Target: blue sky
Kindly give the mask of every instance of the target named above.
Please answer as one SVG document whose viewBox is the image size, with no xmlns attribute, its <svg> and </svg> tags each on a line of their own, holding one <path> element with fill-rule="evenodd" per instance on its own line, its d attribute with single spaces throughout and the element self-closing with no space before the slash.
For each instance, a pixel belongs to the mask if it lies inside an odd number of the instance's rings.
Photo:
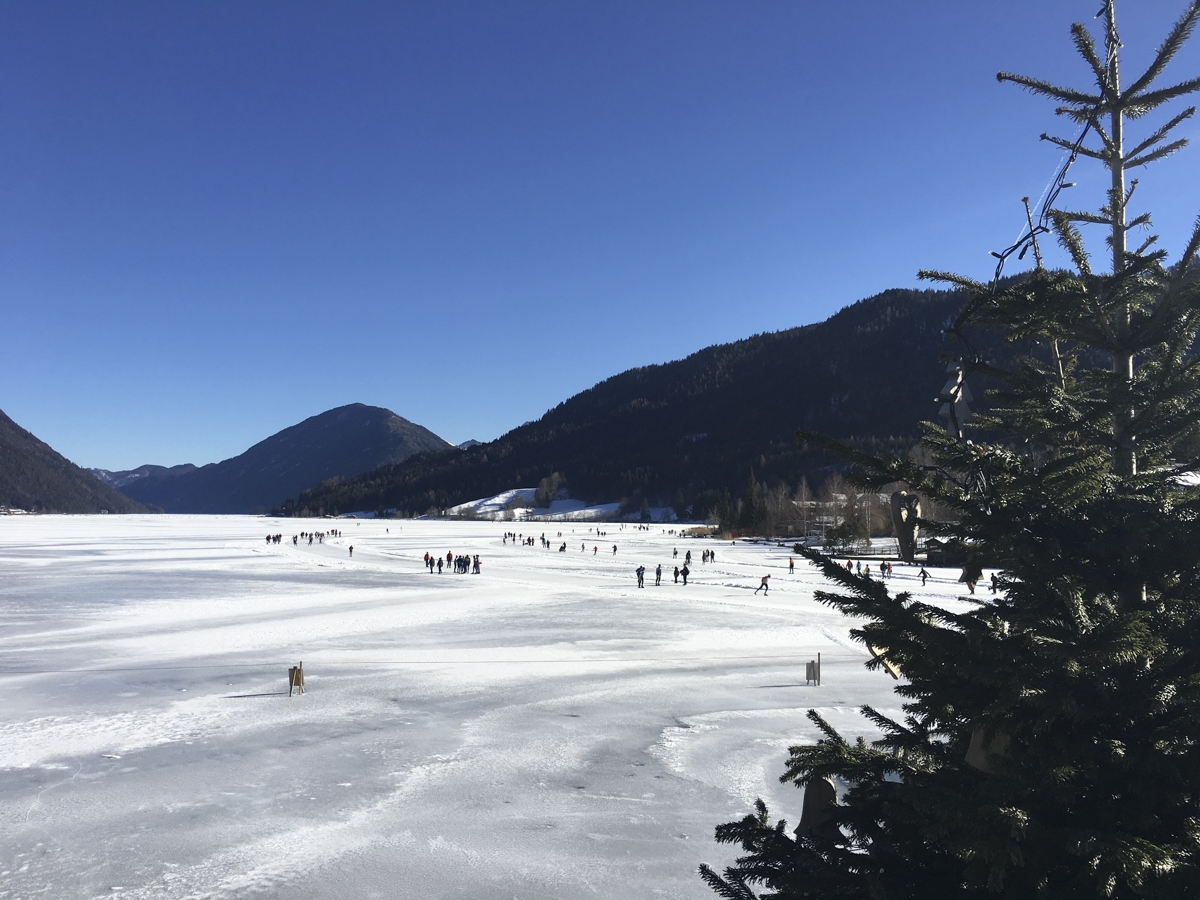
<svg viewBox="0 0 1200 900">
<path fill-rule="evenodd" d="M 890 287 L 915 286 L 918 268 L 944 268 L 983 278 L 1024 221 L 1019 198 L 1041 193 L 1060 157 L 1038 134 L 1066 127 L 1047 104 L 993 78 L 1000 68 L 1090 87 L 1068 38 L 1071 21 L 1090 21 L 1097 0 L 827 2 L 438 2 L 65 3 L 9 1 L 0 6 L 0 409 L 80 465 L 114 468 L 220 460 L 307 416 L 355 400 L 390 408 L 451 440 L 490 439 L 626 367 L 677 359 L 706 345 L 820 320 L 848 303 Z M 1177 252 L 1200 208 L 1196 147 L 1144 173 L 1137 201 L 1152 210 L 1165 247 Z M 1141 0 L 1118 7 L 1128 73 L 1144 64 L 1184 3 Z M 1093 164 L 1076 169 L 1075 205 L 1098 205 L 1104 177 Z M 1167 70 L 1172 82 L 1200 73 L 1200 37 Z"/>
</svg>

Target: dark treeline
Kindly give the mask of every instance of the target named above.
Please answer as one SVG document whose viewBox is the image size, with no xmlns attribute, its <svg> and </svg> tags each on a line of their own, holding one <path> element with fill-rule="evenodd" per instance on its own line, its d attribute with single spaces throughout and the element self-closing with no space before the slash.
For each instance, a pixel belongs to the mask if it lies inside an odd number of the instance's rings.
<svg viewBox="0 0 1200 900">
<path fill-rule="evenodd" d="M 860 490 L 839 471 L 833 471 L 814 487 L 804 476 L 794 488 L 785 483 L 769 486 L 759 483 L 752 473 L 740 498 L 724 501 L 711 511 L 721 535 L 757 535 L 802 540 L 811 545 L 818 542 L 828 550 L 866 552 L 871 537 L 895 536 L 889 495 L 902 485 L 891 485 L 880 491 Z M 925 497 L 922 516 L 935 522 L 944 519 L 949 512 Z"/>
<path fill-rule="evenodd" d="M 964 352 L 942 333 L 945 322 L 957 312 L 963 299 L 957 292 L 895 289 L 851 305 L 824 322 L 707 348 L 679 361 L 630 370 L 603 381 L 496 440 L 466 449 L 429 452 L 351 479 L 332 480 L 300 494 L 279 510 L 288 516 L 395 510 L 397 515 L 422 514 L 517 487 L 534 486 L 552 473 L 563 473 L 571 496 L 593 503 L 623 501 L 632 512 L 648 504 L 674 507 L 681 517 L 699 518 L 743 498 L 751 471 L 767 492 L 784 485 L 793 491 L 804 476 L 817 486 L 841 463 L 819 450 L 798 445 L 794 436 L 798 429 L 831 435 L 875 454 L 903 454 L 919 438 L 919 421 L 937 418 L 937 395 L 946 378 L 942 352 Z M 977 349 L 999 352 L 983 336 L 976 336 Z"/>
</svg>

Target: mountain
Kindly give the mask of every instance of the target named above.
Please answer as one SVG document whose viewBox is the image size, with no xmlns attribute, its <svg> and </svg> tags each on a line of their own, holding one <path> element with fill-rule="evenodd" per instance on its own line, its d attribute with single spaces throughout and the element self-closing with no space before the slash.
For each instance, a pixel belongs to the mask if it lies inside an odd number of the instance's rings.
<svg viewBox="0 0 1200 900">
<path fill-rule="evenodd" d="M 115 472 L 98 468 L 93 468 L 88 470 L 97 478 L 114 489 L 120 491 L 137 480 L 152 477 L 169 477 L 194 471 L 198 468 L 190 463 L 169 468 L 155 465 L 145 465 L 133 470 Z"/>
<path fill-rule="evenodd" d="M 121 513 L 150 512 L 145 506 L 119 493 L 84 469 L 73 464 L 0 411 L 0 505 L 29 511 L 71 513 Z"/>
<path fill-rule="evenodd" d="M 422 455 L 334 485 L 313 486 L 284 508 L 291 513 L 395 509 L 413 514 L 437 510 L 513 488 L 531 486 L 555 472 L 563 473 L 571 495 L 593 505 L 622 500 L 706 511 L 727 495 L 741 496 L 752 470 L 759 481 L 794 486 L 802 475 L 815 479 L 839 460 L 795 443 L 797 429 L 820 432 L 875 451 L 905 452 L 919 437 L 919 421 L 937 418 L 937 396 L 947 377 L 941 352 L 964 353 L 962 345 L 951 345 L 942 330 L 962 304 L 963 294 L 953 291 L 890 290 L 848 306 L 826 321 L 706 348 L 678 361 L 633 369 L 609 378 L 490 443 Z M 969 335 L 978 350 L 1012 356 L 987 335 Z M 984 384 L 974 382 L 975 397 L 982 399 Z"/>
<path fill-rule="evenodd" d="M 356 403 L 325 412 L 285 429 L 255 445 L 237 457 L 204 466 L 183 465 L 174 467 L 148 466 L 121 472 L 96 471 L 99 476 L 141 502 L 155 504 L 170 513 L 247 513 L 267 510 L 287 496 L 296 496 L 303 488 L 373 470 L 383 464 L 398 463 L 417 453 L 444 449 L 452 446 L 432 432 L 385 409 Z"/>
</svg>

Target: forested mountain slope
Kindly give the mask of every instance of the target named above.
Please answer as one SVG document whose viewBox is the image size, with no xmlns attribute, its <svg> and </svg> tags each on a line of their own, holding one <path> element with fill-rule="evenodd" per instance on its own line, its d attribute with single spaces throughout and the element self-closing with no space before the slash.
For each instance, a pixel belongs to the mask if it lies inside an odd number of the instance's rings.
<svg viewBox="0 0 1200 900">
<path fill-rule="evenodd" d="M 825 454 L 796 445 L 796 429 L 816 431 L 862 445 L 904 451 L 918 438 L 920 420 L 937 419 L 936 396 L 946 379 L 942 351 L 962 353 L 961 345 L 952 346 L 941 330 L 961 305 L 962 295 L 948 291 L 890 290 L 845 308 L 824 322 L 710 347 L 679 361 L 629 370 L 604 381 L 488 444 L 421 455 L 338 484 L 314 486 L 283 507 L 289 513 L 396 509 L 402 512 L 426 512 L 519 486 L 532 486 L 555 471 L 564 474 L 572 496 L 598 503 L 626 499 L 639 504 L 641 498 L 704 512 L 725 493 L 741 494 L 752 467 L 759 481 L 791 483 L 832 463 Z"/>
<path fill-rule="evenodd" d="M 0 411 L 0 506 L 42 512 L 77 513 L 117 513 L 148 512 L 145 506 L 117 492 L 84 469 L 72 463 Z"/>
</svg>

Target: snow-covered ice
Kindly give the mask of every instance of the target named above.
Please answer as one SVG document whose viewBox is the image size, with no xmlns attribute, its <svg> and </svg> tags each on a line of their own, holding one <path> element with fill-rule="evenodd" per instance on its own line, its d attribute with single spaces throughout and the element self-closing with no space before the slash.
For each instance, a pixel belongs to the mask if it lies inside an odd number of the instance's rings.
<svg viewBox="0 0 1200 900">
<path fill-rule="evenodd" d="M 812 601 L 821 578 L 803 561 L 787 576 L 788 548 L 675 537 L 662 530 L 582 523 L 274 520 L 246 517 L 0 516 L 0 898 L 226 898 L 689 898 L 712 897 L 695 873 L 700 861 L 722 866 L 736 851 L 712 842 L 714 826 L 744 815 L 757 796 L 794 822 L 801 793 L 778 782 L 789 745 L 815 739 L 804 711 L 816 707 L 847 733 L 872 735 L 854 710 L 863 702 L 894 713 L 893 680 L 863 667 L 868 654 L 848 638 L 848 621 Z M 926 592 L 908 569 L 898 567 L 895 585 L 954 604 L 957 571 L 937 570 Z M 449 552 L 482 555 L 481 575 L 429 574 L 421 557 Z M 672 584 L 674 547 L 693 553 L 691 584 Z M 285 668 L 303 659 L 308 692 L 288 698 Z M 551 550 L 501 543 L 509 529 L 550 538 Z M 293 533 L 340 527 L 344 537 L 292 546 Z M 823 686 L 805 685 L 803 664 L 822 653 Z M 637 589 L 633 569 L 648 567 L 647 588 Z M 752 591 L 771 572 L 770 596 Z M 665 584 L 655 588 L 653 568 L 662 563 Z M 267 545 L 268 532 L 283 532 L 284 544 Z M 706 548 L 716 549 L 716 563 L 698 562 Z"/>
</svg>

